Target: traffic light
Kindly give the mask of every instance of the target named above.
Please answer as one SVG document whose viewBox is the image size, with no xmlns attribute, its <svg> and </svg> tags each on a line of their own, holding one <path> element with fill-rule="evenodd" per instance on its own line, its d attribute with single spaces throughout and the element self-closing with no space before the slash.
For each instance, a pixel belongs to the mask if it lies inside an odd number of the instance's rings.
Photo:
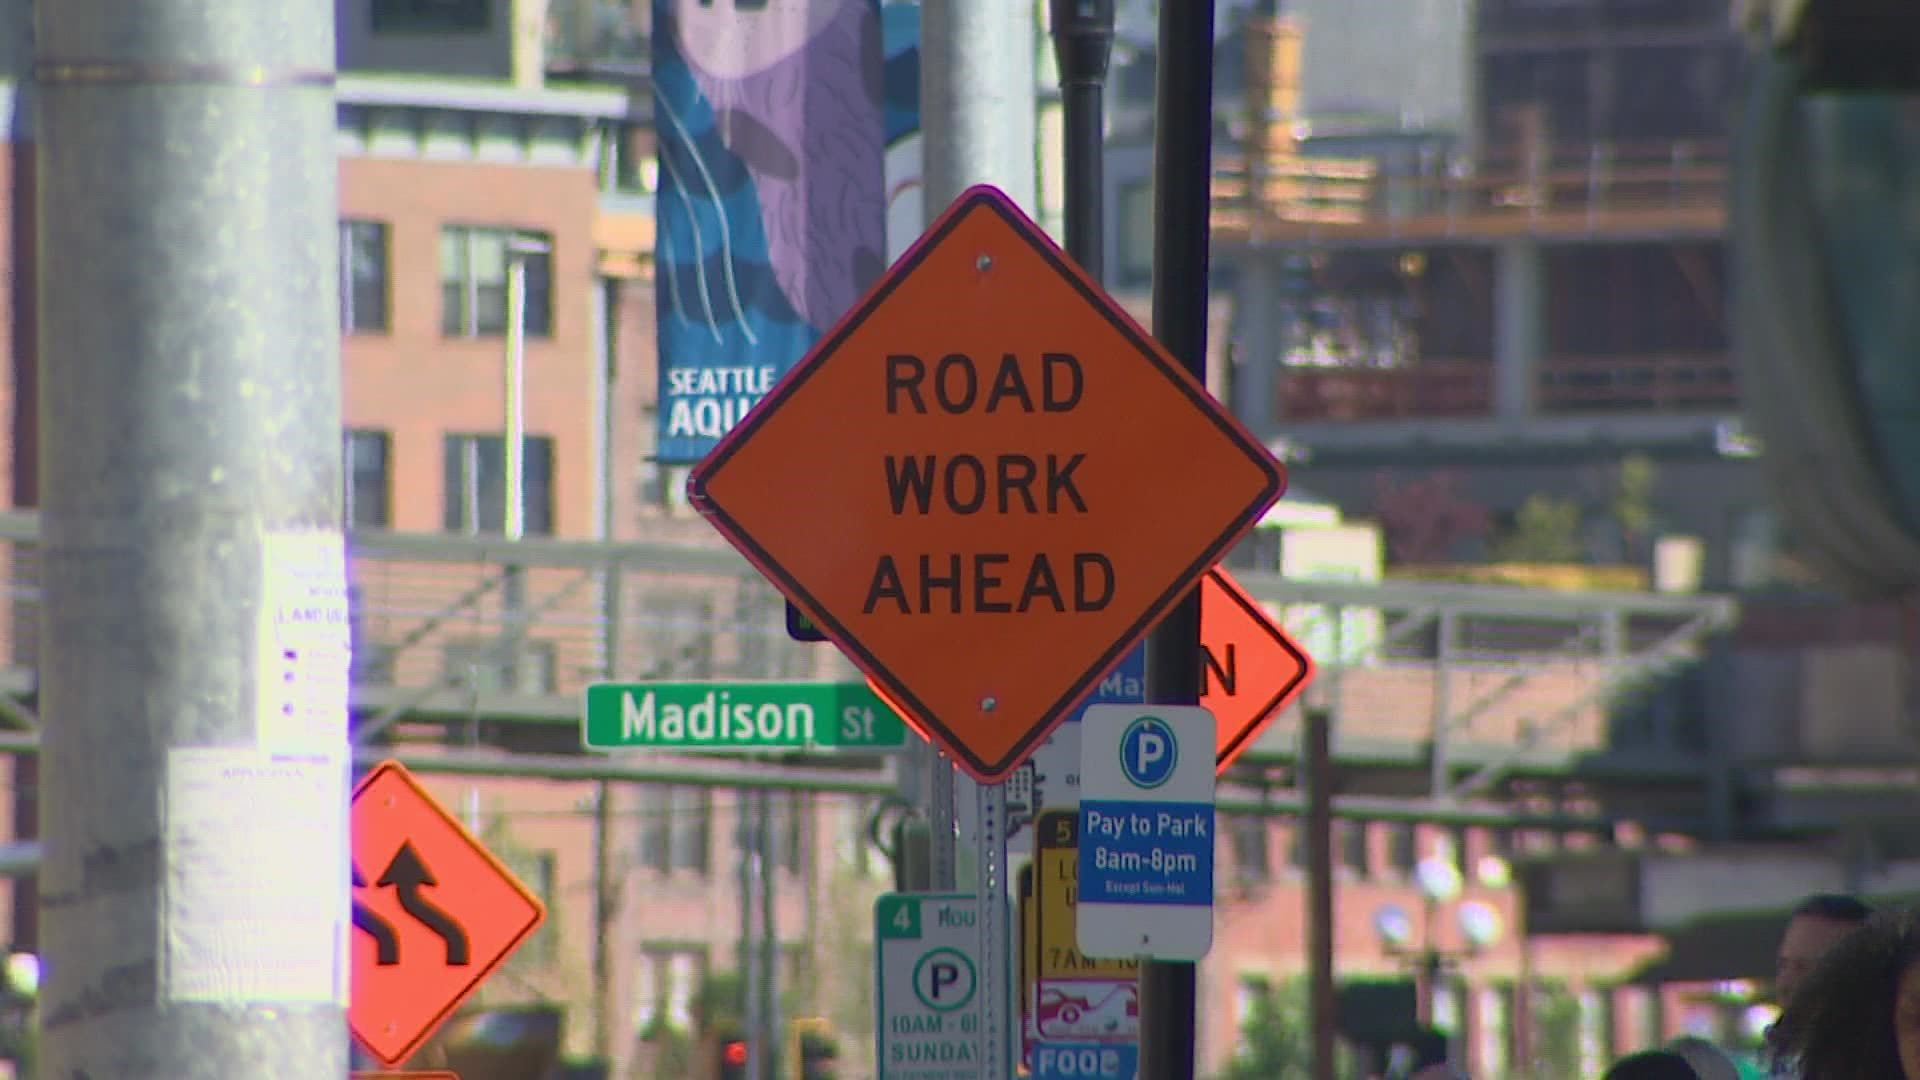
<svg viewBox="0 0 1920 1080">
<path fill-rule="evenodd" d="M 796 1019 L 792 1024 L 793 1039 L 790 1047 L 797 1072 L 797 1080 L 836 1080 L 835 1064 L 838 1053 L 837 1042 L 833 1036 L 831 1025 L 822 1018 Z"/>
<path fill-rule="evenodd" d="M 720 1042 L 720 1061 L 717 1074 L 718 1080 L 747 1080 L 748 1050 L 746 1041 L 742 1039 L 728 1039 Z"/>
<path fill-rule="evenodd" d="M 799 1080 L 836 1080 L 835 1063 L 837 1056 L 837 1048 L 831 1040 L 809 1033 L 802 1036 L 798 1060 Z"/>
</svg>

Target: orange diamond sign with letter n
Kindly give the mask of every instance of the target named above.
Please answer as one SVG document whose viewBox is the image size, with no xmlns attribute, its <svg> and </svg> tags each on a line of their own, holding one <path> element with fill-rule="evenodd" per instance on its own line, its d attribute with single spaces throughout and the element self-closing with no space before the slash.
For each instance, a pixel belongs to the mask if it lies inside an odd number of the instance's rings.
<svg viewBox="0 0 1920 1080">
<path fill-rule="evenodd" d="M 1316 673 L 1312 659 L 1245 589 L 1224 570 L 1215 567 L 1203 581 L 1200 592 L 1202 660 L 1202 689 L 1200 703 L 1215 715 L 1217 738 L 1216 771 L 1224 772 L 1278 714 L 1300 694 Z"/>
<path fill-rule="evenodd" d="M 352 807 L 353 934 L 349 1026 L 358 1041 L 385 1066 L 396 1066 L 414 1053 L 456 1009 L 545 919 L 544 905 L 396 761 L 379 764 L 355 788 Z"/>
<path fill-rule="evenodd" d="M 1281 494 L 1286 480 L 1281 465 L 1000 192 L 979 186 L 964 193 L 830 334 L 692 471 L 688 491 L 695 506 L 969 773 L 991 783 L 1011 772 Z"/>
</svg>

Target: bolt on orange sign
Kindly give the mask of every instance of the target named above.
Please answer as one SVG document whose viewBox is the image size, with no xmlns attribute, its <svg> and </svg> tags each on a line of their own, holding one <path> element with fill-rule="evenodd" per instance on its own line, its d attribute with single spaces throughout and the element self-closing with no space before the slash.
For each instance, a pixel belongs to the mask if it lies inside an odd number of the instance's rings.
<svg viewBox="0 0 1920 1080">
<path fill-rule="evenodd" d="M 694 470 L 688 482 L 692 503 L 971 775 L 992 783 L 1014 770 L 1117 661 L 1282 494 L 1282 466 L 999 191 L 979 186 L 966 192 L 843 320 Z"/>
<path fill-rule="evenodd" d="M 400 763 L 389 760 L 377 766 L 357 785 L 352 802 L 352 976 L 348 1014 L 350 1031 L 383 1065 L 396 1066 L 412 1054 L 545 919 L 542 902 L 436 801 Z"/>
</svg>

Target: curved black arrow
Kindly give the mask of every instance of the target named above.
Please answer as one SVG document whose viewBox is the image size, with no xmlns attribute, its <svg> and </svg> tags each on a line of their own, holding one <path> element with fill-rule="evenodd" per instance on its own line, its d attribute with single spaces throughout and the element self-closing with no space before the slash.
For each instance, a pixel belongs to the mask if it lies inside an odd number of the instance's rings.
<svg viewBox="0 0 1920 1080">
<path fill-rule="evenodd" d="M 445 963 L 449 966 L 467 966 L 470 962 L 468 935 L 458 921 L 423 896 L 421 887 L 438 884 L 431 872 L 409 842 L 402 845 L 376 883 L 378 887 L 393 887 L 400 905 L 411 917 L 437 934 L 445 943 Z"/>
<path fill-rule="evenodd" d="M 355 928 L 369 934 L 376 942 L 376 962 L 378 966 L 393 966 L 399 964 L 399 944 L 397 934 L 388 922 L 355 899 L 352 903 L 352 923 Z M 355 864 L 352 869 L 352 886 L 365 887 L 367 882 Z"/>
</svg>

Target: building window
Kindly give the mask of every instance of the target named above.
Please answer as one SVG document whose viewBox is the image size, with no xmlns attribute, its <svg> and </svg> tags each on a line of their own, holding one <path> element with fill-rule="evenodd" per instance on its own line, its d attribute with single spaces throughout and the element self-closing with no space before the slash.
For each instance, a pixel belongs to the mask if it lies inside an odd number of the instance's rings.
<svg viewBox="0 0 1920 1080">
<path fill-rule="evenodd" d="M 444 524 L 447 531 L 471 533 L 498 533 L 505 530 L 505 486 L 504 437 L 495 435 L 451 434 L 444 438 L 445 465 Z M 546 436 L 527 436 L 523 447 L 523 525 L 526 535 L 551 535 L 553 528 L 553 441 Z"/>
<path fill-rule="evenodd" d="M 452 638 L 443 645 L 443 676 L 447 683 L 481 694 L 551 695 L 557 691 L 558 660 L 555 642 L 522 639 L 516 643 L 506 638 Z"/>
<path fill-rule="evenodd" d="M 693 1021 L 692 1009 L 707 965 L 706 951 L 697 947 L 679 947 L 667 945 L 649 945 L 642 948 L 634 976 L 634 1033 L 641 1038 L 654 1038 L 666 1029 L 684 1033 L 690 1031 Z"/>
<path fill-rule="evenodd" d="M 1393 822 L 1388 825 L 1388 866 L 1399 875 L 1410 878 L 1418 861 L 1415 826 L 1410 822 Z"/>
<path fill-rule="evenodd" d="M 642 787 L 640 795 L 640 865 L 662 874 L 685 871 L 703 875 L 709 870 L 712 818 L 711 798 L 705 788 L 655 784 Z"/>
<path fill-rule="evenodd" d="M 388 225 L 379 222 L 356 220 L 344 220 L 339 223 L 339 285 L 341 328 L 344 333 L 380 333 L 388 330 L 388 277 L 389 255 Z"/>
<path fill-rule="evenodd" d="M 391 524 L 391 496 L 390 435 L 384 431 L 365 429 L 349 429 L 343 432 L 344 520 L 349 528 L 388 528 Z"/>
<path fill-rule="evenodd" d="M 697 787 L 675 787 L 672 793 L 672 818 L 671 869 L 704 874 L 709 870 L 712 807 L 708 789 Z"/>
<path fill-rule="evenodd" d="M 556 899 L 556 854 L 547 850 L 531 851 L 508 848 L 503 851 L 496 848 L 496 852 L 511 871 L 536 894 L 544 905 L 551 911 Z M 525 965 L 542 966 L 552 962 L 557 951 L 557 941 L 553 931 L 554 922 L 546 919 L 513 956 Z"/>
<path fill-rule="evenodd" d="M 809 803 L 804 792 L 771 792 L 766 795 L 767 820 L 766 824 L 777 845 L 774 854 L 774 865 L 792 874 L 798 874 L 804 865 L 810 833 L 807 827 Z M 759 851 L 760 836 L 757 795 L 739 802 L 736 812 L 735 847 L 741 853 Z"/>
<path fill-rule="evenodd" d="M 1266 816 L 1257 814 L 1235 814 L 1226 816 L 1225 825 L 1229 833 L 1235 867 L 1238 874 L 1244 879 L 1264 880 L 1271 876 L 1271 862 L 1269 852 Z"/>
<path fill-rule="evenodd" d="M 1287 828 L 1287 863 L 1290 868 L 1303 872 L 1308 870 L 1311 858 L 1310 837 L 1307 821 L 1304 817 L 1294 817 Z"/>
<path fill-rule="evenodd" d="M 370 23 L 374 33 L 411 33 L 482 32 L 489 28 L 491 0 L 371 0 Z"/>
<path fill-rule="evenodd" d="M 443 298 L 443 333 L 453 338 L 504 334 L 507 324 L 508 244 L 519 239 L 544 248 L 550 244 L 546 235 L 498 229 L 448 225 L 441 233 L 441 267 Z M 526 265 L 525 331 L 528 337 L 548 338 L 552 331 L 551 252 L 520 254 Z"/>
<path fill-rule="evenodd" d="M 663 785 L 643 785 L 639 792 L 639 865 L 659 873 L 666 873 L 670 866 L 671 822 L 670 789 Z"/>
<path fill-rule="evenodd" d="M 1121 186 L 1118 193 L 1118 273 L 1124 284 L 1139 284 L 1152 279 L 1154 251 L 1152 190 L 1149 181 L 1139 181 Z"/>
<path fill-rule="evenodd" d="M 1338 865 L 1356 877 L 1364 878 L 1369 875 L 1370 866 L 1367 823 L 1363 821 L 1335 820 L 1334 824 L 1334 840 L 1338 853 Z"/>
<path fill-rule="evenodd" d="M 812 801 L 806 793 L 796 791 L 776 795 L 779 816 L 778 821 L 782 828 L 777 864 L 791 874 L 799 875 L 806 864 L 812 831 L 809 827 L 812 810 Z"/>
</svg>

